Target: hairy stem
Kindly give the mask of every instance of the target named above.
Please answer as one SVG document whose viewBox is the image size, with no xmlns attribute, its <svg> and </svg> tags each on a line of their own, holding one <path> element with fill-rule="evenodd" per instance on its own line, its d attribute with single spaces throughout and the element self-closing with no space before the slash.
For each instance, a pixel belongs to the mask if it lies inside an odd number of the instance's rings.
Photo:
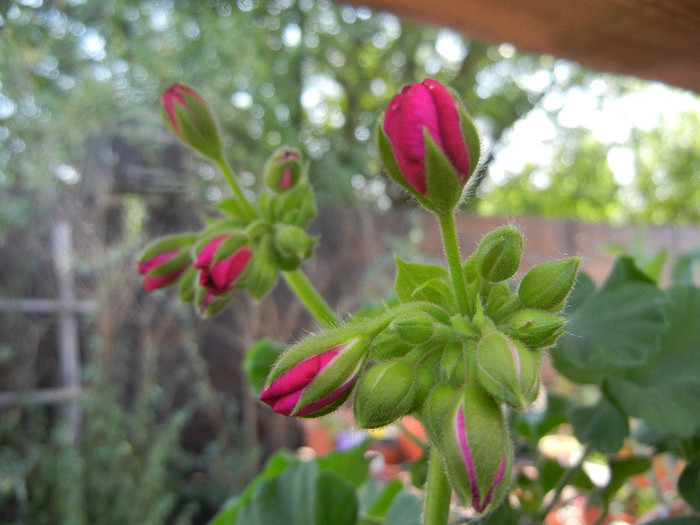
<svg viewBox="0 0 700 525">
<path fill-rule="evenodd" d="M 441 455 L 433 444 L 430 455 L 428 475 L 425 498 L 425 508 L 424 525 L 447 525 L 449 517 L 449 512 L 451 496 L 451 490 L 443 467 Z"/>
<path fill-rule="evenodd" d="M 299 269 L 292 271 L 283 271 L 282 274 L 290 287 L 311 314 L 323 328 L 329 328 L 339 325 L 339 320 L 335 313 L 321 296 L 305 274 Z"/>
</svg>

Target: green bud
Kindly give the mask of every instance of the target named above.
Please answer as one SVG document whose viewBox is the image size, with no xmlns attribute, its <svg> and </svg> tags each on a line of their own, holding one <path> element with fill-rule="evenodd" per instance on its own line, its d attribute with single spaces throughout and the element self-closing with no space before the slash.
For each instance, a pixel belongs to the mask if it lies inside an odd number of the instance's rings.
<svg viewBox="0 0 700 525">
<path fill-rule="evenodd" d="M 264 169 L 264 177 L 266 185 L 276 192 L 288 190 L 295 186 L 302 176 L 303 172 L 303 167 L 301 161 L 301 156 L 298 150 L 286 147 L 282 147 L 275 151 L 265 164 Z"/>
<path fill-rule="evenodd" d="M 523 277 L 518 290 L 518 295 L 523 304 L 529 307 L 555 312 L 562 309 L 567 297 L 574 285 L 581 260 L 577 256 L 569 259 L 554 261 L 538 265 L 530 269 Z"/>
<path fill-rule="evenodd" d="M 396 333 L 401 340 L 415 345 L 423 343 L 429 340 L 433 335 L 435 322 L 430 315 L 421 311 L 414 311 L 399 315 L 389 324 L 389 329 Z"/>
<path fill-rule="evenodd" d="M 415 369 L 416 373 L 416 381 L 414 399 L 413 403 L 409 412 L 420 410 L 429 394 L 436 384 L 435 374 L 433 368 L 429 366 L 419 366 Z"/>
<path fill-rule="evenodd" d="M 532 348 L 541 348 L 553 345 L 557 338 L 562 333 L 562 329 L 565 324 L 565 319 L 545 311 L 534 309 L 523 309 L 518 311 L 505 320 L 502 330 L 509 335 L 521 341 Z"/>
<path fill-rule="evenodd" d="M 384 361 L 395 358 L 404 356 L 416 346 L 399 338 L 395 332 L 386 328 L 376 336 L 372 343 L 372 358 L 378 361 Z"/>
<path fill-rule="evenodd" d="M 453 407 L 458 392 L 456 388 L 448 384 L 440 384 L 432 389 L 424 403 L 421 413 L 421 421 L 428 435 L 433 443 L 441 448 L 445 420 L 448 414 Z"/>
<path fill-rule="evenodd" d="M 408 413 L 413 404 L 415 391 L 416 375 L 413 367 L 405 361 L 398 359 L 377 364 L 364 373 L 359 382 L 353 404 L 355 421 L 359 428 L 377 428 L 385 426 Z"/>
<path fill-rule="evenodd" d="M 504 401 L 515 408 L 520 409 L 527 407 L 536 399 L 539 389 L 538 359 L 533 352 L 520 343 L 498 332 L 492 332 L 484 337 L 477 345 L 477 369 L 479 382 L 493 396 Z"/>
<path fill-rule="evenodd" d="M 197 275 L 197 271 L 194 267 L 190 266 L 181 276 L 178 289 L 178 297 L 181 302 L 185 303 L 192 302 L 195 297 L 195 290 Z"/>
<path fill-rule="evenodd" d="M 249 272 L 246 277 L 245 287 L 254 299 L 258 301 L 271 291 L 277 282 L 278 270 L 274 261 L 266 254 L 262 251 L 254 253 Z"/>
<path fill-rule="evenodd" d="M 315 238 L 306 233 L 303 229 L 293 225 L 285 224 L 276 224 L 273 241 L 277 264 L 283 271 L 291 271 L 297 269 L 303 260 L 307 259 L 310 255 L 317 241 Z"/>
<path fill-rule="evenodd" d="M 475 264 L 477 272 L 481 277 L 490 282 L 499 282 L 504 281 L 515 275 L 520 265 L 523 246 L 522 236 L 517 229 L 511 226 L 500 228 L 485 235 L 477 248 Z"/>
</svg>

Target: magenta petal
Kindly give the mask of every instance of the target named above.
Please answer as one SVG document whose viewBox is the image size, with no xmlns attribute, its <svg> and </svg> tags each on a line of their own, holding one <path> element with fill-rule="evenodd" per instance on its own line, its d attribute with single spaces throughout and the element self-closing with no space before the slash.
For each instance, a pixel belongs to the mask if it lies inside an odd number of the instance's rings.
<svg viewBox="0 0 700 525">
<path fill-rule="evenodd" d="M 291 171 L 289 167 L 285 167 L 282 177 L 279 183 L 279 188 L 282 189 L 286 189 L 290 187 L 291 187 L 293 181 Z"/>
<path fill-rule="evenodd" d="M 252 256 L 252 251 L 247 245 L 238 250 L 228 258 L 211 265 L 210 270 L 210 274 L 214 285 L 223 292 L 227 291 L 245 269 L 249 262 Z"/>
<path fill-rule="evenodd" d="M 455 426 L 456 426 L 458 441 L 462 454 L 462 456 L 469 479 L 472 499 L 472 503 L 476 510 L 481 512 L 480 508 L 476 508 L 480 506 L 480 490 L 478 486 L 476 474 L 468 439 L 464 415 L 464 408 L 461 406 L 457 409 Z"/>
<path fill-rule="evenodd" d="M 178 250 L 173 250 L 161 253 L 148 260 L 143 262 L 138 265 L 138 272 L 142 275 L 146 274 L 155 268 L 160 266 L 166 263 L 179 254 L 181 252 Z"/>
<path fill-rule="evenodd" d="M 438 145 L 442 144 L 439 132 L 438 117 L 428 88 L 420 84 L 413 84 L 403 89 L 401 93 L 393 98 L 390 102 L 384 118 L 383 129 L 391 143 L 399 168 L 409 184 L 422 194 L 426 194 L 427 188 L 425 173 L 425 141 L 424 132 L 426 128 Z"/>
<path fill-rule="evenodd" d="M 200 269 L 210 266 L 213 260 L 215 253 L 219 246 L 230 235 L 222 235 L 217 237 L 211 241 L 203 248 L 199 254 L 195 263 L 194 262 L 194 267 Z"/>
</svg>

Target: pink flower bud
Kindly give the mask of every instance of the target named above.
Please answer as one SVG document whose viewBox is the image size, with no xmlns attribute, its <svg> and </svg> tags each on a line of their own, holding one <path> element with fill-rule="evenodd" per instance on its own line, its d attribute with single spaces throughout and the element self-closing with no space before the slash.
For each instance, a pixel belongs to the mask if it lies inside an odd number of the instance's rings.
<svg viewBox="0 0 700 525">
<path fill-rule="evenodd" d="M 190 265 L 189 249 L 194 238 L 192 234 L 182 234 L 160 238 L 145 249 L 139 258 L 137 264 L 137 270 L 144 278 L 145 289 L 150 292 L 167 286 L 177 281 Z"/>
<path fill-rule="evenodd" d="M 280 148 L 274 153 L 266 163 L 264 169 L 264 176 L 266 184 L 272 189 L 276 191 L 281 191 L 289 189 L 296 185 L 302 175 L 302 168 L 301 157 L 298 151 L 290 148 Z"/>
<path fill-rule="evenodd" d="M 175 282 L 182 273 L 186 270 L 189 265 L 189 259 L 185 259 L 179 266 L 164 274 L 159 275 L 157 270 L 162 268 L 169 262 L 177 258 L 182 253 L 178 250 L 172 250 L 160 254 L 148 260 L 138 264 L 138 272 L 144 276 L 144 286 L 146 290 L 150 292 L 167 286 Z"/>
<path fill-rule="evenodd" d="M 201 97 L 192 89 L 181 84 L 173 84 L 163 93 L 161 99 L 164 121 L 173 132 L 182 140 L 205 156 L 216 160 L 221 157 L 223 148 L 216 122 L 209 109 Z"/>
<path fill-rule="evenodd" d="M 452 207 L 458 202 L 464 185 L 476 166 L 479 153 L 479 140 L 472 122 L 447 88 L 435 80 L 427 79 L 420 84 L 416 83 L 406 87 L 389 102 L 380 130 L 380 153 L 390 175 L 419 198 L 420 202 L 433 211 L 443 212 Z"/>
<path fill-rule="evenodd" d="M 484 391 L 477 387 L 466 387 L 451 415 L 446 421 L 447 427 L 443 437 L 443 453 L 451 484 L 460 499 L 471 504 L 477 513 L 482 514 L 493 510 L 502 500 L 509 485 L 512 462 L 512 449 L 505 420 L 500 408 Z"/>
<path fill-rule="evenodd" d="M 268 380 L 260 396 L 260 400 L 272 407 L 275 412 L 288 416 L 303 417 L 317 417 L 332 411 L 345 401 L 355 382 L 369 349 L 369 342 L 360 335 L 348 338 L 347 326 L 329 332 L 318 334 L 290 348 L 280 359 L 269 375 Z"/>
<path fill-rule="evenodd" d="M 232 290 L 240 276 L 246 268 L 252 257 L 252 252 L 249 246 L 245 245 L 236 246 L 232 249 L 223 243 L 232 236 L 228 235 L 220 235 L 206 244 L 197 257 L 194 267 L 200 270 L 199 282 L 211 295 L 216 296 L 222 295 Z M 210 303 L 212 298 L 207 296 L 204 301 Z M 206 310 L 207 305 L 203 305 L 202 310 Z"/>
</svg>

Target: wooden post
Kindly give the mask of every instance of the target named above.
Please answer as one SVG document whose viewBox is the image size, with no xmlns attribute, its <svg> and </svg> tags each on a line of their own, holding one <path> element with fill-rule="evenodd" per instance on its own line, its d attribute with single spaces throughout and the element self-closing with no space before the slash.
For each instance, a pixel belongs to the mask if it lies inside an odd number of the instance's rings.
<svg viewBox="0 0 700 525">
<path fill-rule="evenodd" d="M 51 241 L 55 273 L 58 292 L 58 322 L 59 326 L 58 341 L 58 346 L 60 369 L 63 387 L 75 391 L 80 389 L 81 383 L 81 372 L 78 337 L 79 331 L 75 309 L 76 301 L 73 271 L 71 228 L 67 222 L 59 221 L 51 227 Z M 79 441 L 80 423 L 80 413 L 77 400 L 69 400 L 65 408 L 69 431 L 69 440 L 75 444 Z"/>
</svg>

